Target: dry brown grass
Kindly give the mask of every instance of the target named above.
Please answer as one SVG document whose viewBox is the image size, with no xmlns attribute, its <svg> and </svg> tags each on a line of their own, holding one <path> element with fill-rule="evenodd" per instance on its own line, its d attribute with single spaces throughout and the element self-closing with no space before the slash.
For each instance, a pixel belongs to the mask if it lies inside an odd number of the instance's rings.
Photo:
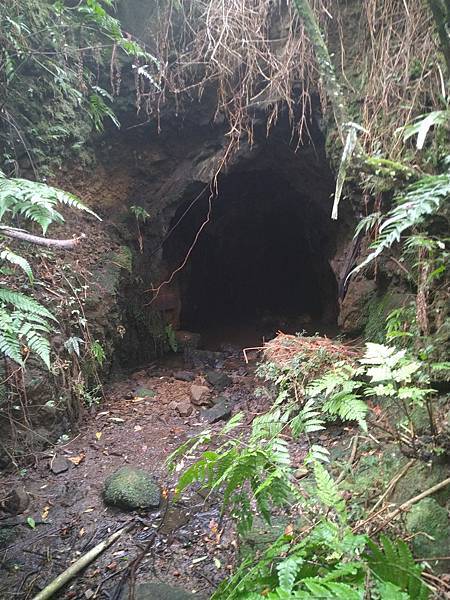
<svg viewBox="0 0 450 600">
<path fill-rule="evenodd" d="M 157 22 L 151 29 L 157 32 L 155 46 L 162 68 L 160 76 L 161 90 L 157 91 L 143 76 L 138 83 L 140 106 L 157 118 L 165 102 L 170 98 L 181 114 L 189 103 L 212 93 L 215 99 L 215 112 L 211 120 L 226 120 L 230 147 L 237 148 L 244 141 L 253 142 L 255 116 L 265 115 L 268 132 L 277 121 L 281 108 L 287 109 L 295 138 L 299 144 L 307 134 L 311 108 L 311 92 L 319 92 L 324 110 L 327 102 L 312 48 L 291 0 L 170 0 L 160 5 Z M 397 158 L 402 151 L 402 139 L 394 132 L 417 115 L 438 106 L 443 84 L 443 77 L 436 59 L 437 47 L 433 22 L 425 3 L 415 0 L 311 0 L 323 33 L 339 24 L 342 31 L 342 75 L 352 100 L 360 98 L 360 117 L 354 116 L 367 131 L 362 141 L 367 152 Z M 360 79 L 353 77 L 356 72 L 362 73 Z"/>
<path fill-rule="evenodd" d="M 286 334 L 279 332 L 276 337 L 265 344 L 263 350 L 264 358 L 269 361 L 281 367 L 285 365 L 298 355 L 312 355 L 320 351 L 326 354 L 330 361 L 343 361 L 354 362 L 362 353 L 356 346 L 348 343 L 344 343 L 324 337 L 315 336 L 311 337 L 298 336 Z"/>
</svg>

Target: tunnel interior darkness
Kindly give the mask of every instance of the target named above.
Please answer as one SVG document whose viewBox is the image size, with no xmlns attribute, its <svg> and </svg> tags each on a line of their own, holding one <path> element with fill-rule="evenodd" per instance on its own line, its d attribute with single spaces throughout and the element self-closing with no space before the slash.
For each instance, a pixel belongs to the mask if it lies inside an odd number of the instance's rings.
<svg viewBox="0 0 450 600">
<path fill-rule="evenodd" d="M 329 262 L 335 250 L 335 228 L 329 217 L 331 191 L 322 183 L 316 187 L 321 193 L 301 192 L 298 185 L 294 188 L 284 174 L 268 169 L 239 171 L 220 178 L 217 197 L 213 198 L 210 222 L 203 229 L 191 253 L 185 268 L 177 274 L 176 282 L 181 298 L 181 328 L 202 333 L 226 327 L 242 327 L 250 324 L 257 329 L 255 337 L 267 336 L 279 329 L 289 332 L 300 331 L 312 322 L 316 330 L 320 330 L 320 323 L 332 325 L 337 319 L 337 284 Z M 178 223 L 164 247 L 163 257 L 169 269 L 174 269 L 183 261 L 208 211 L 208 192 L 204 193 L 189 209 L 191 202 L 205 186 L 195 182 L 189 188 L 172 221 L 172 226 Z"/>
</svg>

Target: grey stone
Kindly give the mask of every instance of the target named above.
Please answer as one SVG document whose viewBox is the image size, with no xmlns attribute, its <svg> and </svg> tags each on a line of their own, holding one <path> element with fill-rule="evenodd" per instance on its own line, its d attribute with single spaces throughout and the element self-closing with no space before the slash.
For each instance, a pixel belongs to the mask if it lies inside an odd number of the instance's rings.
<svg viewBox="0 0 450 600">
<path fill-rule="evenodd" d="M 50 466 L 51 471 L 55 474 L 60 474 L 67 471 L 71 465 L 71 463 L 65 458 L 61 456 L 57 457 L 56 457 L 51 461 Z"/>
<path fill-rule="evenodd" d="M 211 385 L 216 389 L 220 391 L 232 384 L 232 380 L 227 374 L 222 371 L 217 370 L 206 371 L 205 376 L 207 381 Z"/>
<path fill-rule="evenodd" d="M 192 598 L 200 598 L 197 594 L 193 594 L 179 588 L 157 581 L 152 581 L 143 583 L 136 586 L 134 596 L 135 600 L 188 600 Z M 128 596 L 128 587 L 124 587 L 124 591 L 120 597 L 120 600 L 127 600 Z"/>
<path fill-rule="evenodd" d="M 173 377 L 178 380 L 189 382 L 193 381 L 195 378 L 195 374 L 189 371 L 176 371 L 178 372 L 174 372 Z"/>
<path fill-rule="evenodd" d="M 124 466 L 119 469 L 108 477 L 105 481 L 103 493 L 105 502 L 110 505 L 132 510 L 136 509 L 155 508 L 159 506 L 161 498 L 159 486 L 155 483 L 151 475 L 142 469 L 136 468 L 129 466 Z"/>
<path fill-rule="evenodd" d="M 201 410 L 201 417 L 211 424 L 221 420 L 227 420 L 231 415 L 231 407 L 228 402 L 222 401 L 210 408 Z"/>
<path fill-rule="evenodd" d="M 29 504 L 30 500 L 28 495 L 24 488 L 20 487 L 16 487 L 11 490 L 4 503 L 4 507 L 9 513 L 13 515 L 17 515 L 23 513 L 27 508 Z"/>
</svg>

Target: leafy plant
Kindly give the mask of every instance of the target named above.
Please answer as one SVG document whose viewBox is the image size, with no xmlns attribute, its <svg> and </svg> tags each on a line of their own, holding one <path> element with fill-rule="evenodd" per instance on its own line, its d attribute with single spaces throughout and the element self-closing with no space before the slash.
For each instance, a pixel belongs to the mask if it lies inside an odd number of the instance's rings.
<svg viewBox="0 0 450 600">
<path fill-rule="evenodd" d="M 0 287 L 0 352 L 23 367 L 30 352 L 34 352 L 44 363 L 50 369 L 50 344 L 47 337 L 53 329 L 56 318 L 43 306 L 32 298 L 21 293 Z"/>
<path fill-rule="evenodd" d="M 372 252 L 358 265 L 352 270 L 348 277 L 355 274 L 363 269 L 382 253 L 386 249 L 390 248 L 394 243 L 399 242 L 403 233 L 412 228 L 424 224 L 427 217 L 437 213 L 442 204 L 450 195 L 450 173 L 446 173 L 439 175 L 426 175 L 408 187 L 394 198 L 394 207 L 383 217 L 378 220 L 378 237 L 371 246 Z"/>
</svg>

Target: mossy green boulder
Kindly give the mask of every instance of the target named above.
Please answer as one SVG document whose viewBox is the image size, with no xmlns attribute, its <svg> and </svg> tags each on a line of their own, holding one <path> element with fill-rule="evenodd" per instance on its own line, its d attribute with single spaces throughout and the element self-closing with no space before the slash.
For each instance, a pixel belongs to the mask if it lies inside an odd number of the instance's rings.
<svg viewBox="0 0 450 600">
<path fill-rule="evenodd" d="M 153 479 L 150 474 L 143 470 L 129 466 L 126 466 L 119 469 L 108 477 L 105 481 L 103 494 L 105 502 L 109 505 L 116 506 L 120 508 L 132 510 L 137 509 L 155 508 L 159 506 L 161 498 L 160 489 Z"/>
<path fill-rule="evenodd" d="M 413 550 L 416 557 L 426 559 L 439 571 L 447 571 L 450 561 L 440 561 L 434 566 L 432 557 L 441 557 L 450 555 L 450 524 L 447 511 L 444 507 L 440 506 L 436 500 L 432 498 L 425 498 L 412 507 L 406 518 L 406 528 L 409 533 L 413 534 L 412 543 Z"/>
</svg>

